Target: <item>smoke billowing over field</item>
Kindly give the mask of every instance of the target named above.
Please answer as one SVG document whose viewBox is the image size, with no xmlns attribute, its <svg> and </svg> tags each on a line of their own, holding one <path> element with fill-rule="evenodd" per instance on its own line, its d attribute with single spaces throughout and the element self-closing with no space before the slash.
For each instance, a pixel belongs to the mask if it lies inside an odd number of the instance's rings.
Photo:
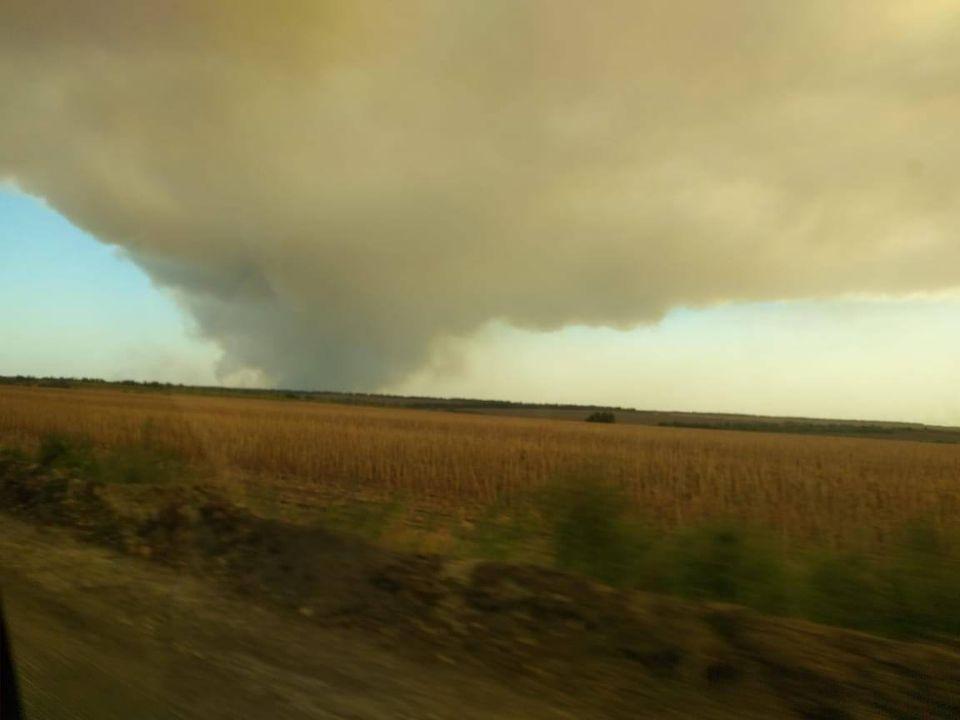
<svg viewBox="0 0 960 720">
<path fill-rule="evenodd" d="M 423 367 L 446 338 L 468 336 L 494 320 L 543 331 L 576 323 L 624 328 L 656 320 L 671 308 L 727 301 L 940 291 L 959 285 L 957 109 L 955 94 L 960 31 L 950 2 L 860 2 L 604 3 L 602 10 L 571 2 L 306 2 L 59 2 L 12 0 L 0 8 L 0 176 L 36 195 L 105 242 L 117 244 L 161 286 L 170 287 L 204 332 L 226 351 L 222 372 L 251 368 L 281 386 L 375 389 Z"/>
</svg>

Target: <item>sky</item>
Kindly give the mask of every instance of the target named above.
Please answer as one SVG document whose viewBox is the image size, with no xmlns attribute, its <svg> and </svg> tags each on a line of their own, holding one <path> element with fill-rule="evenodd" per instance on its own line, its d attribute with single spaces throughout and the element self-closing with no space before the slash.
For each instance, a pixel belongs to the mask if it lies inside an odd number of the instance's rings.
<svg viewBox="0 0 960 720">
<path fill-rule="evenodd" d="M 850 0 L 771 3 L 764 0 L 576 3 L 568 0 L 371 2 L 212 0 L 164 5 L 135 0 L 9 0 L 0 11 L 0 301 L 0 372 L 487 397 L 680 409 L 960 423 L 960 193 L 960 95 L 960 12 L 947 1 Z"/>
<path fill-rule="evenodd" d="M 8 310 L 0 314 L 0 375 L 21 374 L 149 380 L 217 385 L 213 369 L 220 354 L 213 343 L 202 340 L 171 297 L 157 290 L 143 271 L 112 249 L 77 228 L 42 201 L 9 189 L 0 189 L 0 306 Z"/>
</svg>

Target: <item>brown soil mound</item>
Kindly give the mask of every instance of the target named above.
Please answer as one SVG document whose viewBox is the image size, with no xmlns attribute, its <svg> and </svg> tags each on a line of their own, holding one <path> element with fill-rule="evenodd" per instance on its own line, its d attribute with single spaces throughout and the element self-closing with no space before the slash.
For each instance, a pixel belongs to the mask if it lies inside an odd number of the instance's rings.
<svg viewBox="0 0 960 720">
<path fill-rule="evenodd" d="M 738 607 L 688 603 L 672 598 L 616 590 L 579 578 L 542 568 L 487 562 L 457 562 L 438 557 L 393 554 L 319 528 L 291 525 L 260 518 L 199 488 L 176 488 L 154 494 L 155 506 L 138 514 L 120 511 L 102 485 L 8 458 L 0 461 L 0 502 L 7 511 L 37 522 L 70 526 L 84 537 L 123 551 L 214 577 L 236 591 L 322 624 L 361 628 L 386 638 L 406 651 L 459 664 L 478 663 L 517 682 L 557 692 L 595 695 L 611 716 L 628 717 L 654 685 L 752 710 L 812 719 L 960 717 L 960 654 L 946 647 L 898 642 L 794 620 L 767 618 Z"/>
</svg>

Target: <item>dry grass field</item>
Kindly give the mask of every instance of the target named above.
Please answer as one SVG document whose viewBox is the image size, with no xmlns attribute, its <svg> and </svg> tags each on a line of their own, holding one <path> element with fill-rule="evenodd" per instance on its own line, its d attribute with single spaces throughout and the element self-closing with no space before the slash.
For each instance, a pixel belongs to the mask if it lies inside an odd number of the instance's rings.
<svg viewBox="0 0 960 720">
<path fill-rule="evenodd" d="M 731 518 L 771 529 L 787 541 L 814 541 L 836 547 L 877 547 L 906 522 L 921 518 L 946 531 L 960 526 L 960 445 L 593 424 L 518 418 L 486 417 L 427 411 L 338 406 L 307 402 L 98 390 L 0 387 L 0 445 L 33 448 L 45 433 L 64 433 L 85 437 L 99 447 L 108 448 L 148 441 L 180 455 L 199 476 L 303 507 L 321 506 L 336 497 L 383 501 L 399 498 L 416 506 L 463 515 L 478 514 L 491 505 L 507 506 L 554 479 L 590 468 L 623 486 L 638 515 L 664 527 L 682 526 L 713 518 Z"/>
</svg>

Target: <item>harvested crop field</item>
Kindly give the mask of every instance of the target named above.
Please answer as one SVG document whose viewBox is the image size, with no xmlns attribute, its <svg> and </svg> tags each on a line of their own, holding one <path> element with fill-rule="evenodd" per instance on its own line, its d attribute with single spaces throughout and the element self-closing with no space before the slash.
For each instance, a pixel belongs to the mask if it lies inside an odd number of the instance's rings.
<svg viewBox="0 0 960 720">
<path fill-rule="evenodd" d="M 105 390 L 2 387 L 0 391 L 0 445 L 31 449 L 52 432 L 83 438 L 100 450 L 147 443 L 179 457 L 192 474 L 301 511 L 330 504 L 332 498 L 400 503 L 470 517 L 491 508 L 515 505 L 557 477 L 589 469 L 621 485 L 638 515 L 666 529 L 724 517 L 763 527 L 788 540 L 812 541 L 837 547 L 879 548 L 903 525 L 921 517 L 941 531 L 960 526 L 960 445 L 688 429 L 609 425 L 410 410 L 342 406 L 308 402 Z"/>
</svg>

